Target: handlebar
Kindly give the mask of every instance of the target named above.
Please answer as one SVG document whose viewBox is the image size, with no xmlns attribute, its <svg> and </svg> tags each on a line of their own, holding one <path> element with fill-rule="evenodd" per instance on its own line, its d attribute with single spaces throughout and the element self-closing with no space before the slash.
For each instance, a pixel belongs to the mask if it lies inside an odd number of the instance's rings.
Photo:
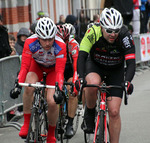
<svg viewBox="0 0 150 143">
<path fill-rule="evenodd" d="M 47 88 L 54 89 L 55 87 L 56 86 L 46 85 L 41 84 L 35 83 L 37 84 L 24 83 L 17 83 L 21 86 L 29 87 L 40 88 Z"/>
<path fill-rule="evenodd" d="M 120 86 L 118 85 L 106 85 L 106 83 L 101 84 L 103 85 L 90 84 L 86 84 L 82 86 L 81 87 L 79 93 L 79 101 L 81 101 L 82 97 L 82 92 L 83 88 L 88 87 L 95 87 L 99 89 L 97 90 L 105 91 L 106 93 L 107 89 L 113 88 L 120 89 L 122 89 L 123 90 L 125 94 L 124 95 L 124 104 L 127 105 L 128 103 L 128 98 L 127 89 L 122 87 L 120 84 Z"/>
</svg>

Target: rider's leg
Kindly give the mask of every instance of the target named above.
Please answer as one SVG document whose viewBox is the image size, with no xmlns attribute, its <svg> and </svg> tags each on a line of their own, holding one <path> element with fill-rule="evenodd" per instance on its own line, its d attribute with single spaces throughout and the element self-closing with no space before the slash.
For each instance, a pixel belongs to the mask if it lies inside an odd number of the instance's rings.
<svg viewBox="0 0 150 143">
<path fill-rule="evenodd" d="M 78 104 L 78 100 L 76 95 L 76 97 L 74 96 L 69 95 L 68 106 L 68 124 L 67 124 L 65 136 L 69 138 L 71 138 L 73 135 L 73 120 L 76 113 L 77 106 Z M 72 78 L 69 78 L 67 82 L 72 82 Z M 68 92 L 70 88 L 70 87 L 69 85 L 68 88 Z"/>
<path fill-rule="evenodd" d="M 86 103 L 87 108 L 91 109 L 94 108 L 95 108 L 95 106 L 97 98 L 97 88 L 89 87 L 85 89 L 85 93 Z M 93 72 L 94 73 L 89 73 L 86 77 L 87 84 L 100 84 L 101 83 L 101 79 L 99 75 L 98 74 Z"/>
<path fill-rule="evenodd" d="M 81 127 L 85 132 L 92 133 L 94 131 L 94 127 L 95 123 L 94 124 L 95 114 L 95 108 L 97 97 L 97 88 L 87 87 L 89 88 L 85 88 L 85 101 L 86 103 L 84 115 L 84 121 L 81 126 Z M 100 84 L 101 80 L 100 76 L 96 73 L 92 72 L 93 73 L 89 73 L 86 77 L 87 84 Z"/>
<path fill-rule="evenodd" d="M 23 106 L 24 120 L 24 124 L 21 129 L 19 133 L 19 136 L 22 137 L 26 137 L 28 132 L 29 125 L 31 113 L 31 111 L 33 96 L 34 88 L 32 87 L 25 87 L 23 95 Z M 38 77 L 37 77 L 36 73 L 32 72 L 29 72 L 26 77 L 26 83 L 36 83 L 38 81 Z"/>
<path fill-rule="evenodd" d="M 108 105 L 109 121 L 109 126 L 110 142 L 113 143 L 119 143 L 119 139 L 121 128 L 121 121 L 120 112 L 120 108 L 122 100 L 121 98 L 117 97 L 108 97 L 107 105 Z"/>
<path fill-rule="evenodd" d="M 47 143 L 54 143 L 56 142 L 55 135 L 55 130 L 58 117 L 59 113 L 59 109 L 57 104 L 55 102 L 53 96 L 55 92 L 55 89 L 48 89 L 47 91 L 47 95 L 48 111 L 48 115 L 49 127 L 47 139 Z"/>
</svg>

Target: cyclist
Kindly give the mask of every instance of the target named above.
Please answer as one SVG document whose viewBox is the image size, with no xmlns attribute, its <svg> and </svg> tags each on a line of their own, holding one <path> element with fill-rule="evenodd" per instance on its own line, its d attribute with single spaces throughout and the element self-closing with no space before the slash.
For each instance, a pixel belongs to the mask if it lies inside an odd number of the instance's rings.
<svg viewBox="0 0 150 143">
<path fill-rule="evenodd" d="M 41 81 L 43 76 L 43 72 L 47 73 L 46 85 L 55 85 L 56 80 L 59 84 L 60 91 L 58 91 L 59 97 L 60 98 L 53 98 L 54 92 L 55 94 L 55 89 L 48 89 L 47 92 L 48 114 L 49 127 L 48 132 L 47 139 L 47 143 L 54 143 L 56 142 L 55 135 L 55 129 L 58 116 L 59 112 L 59 109 L 55 101 L 58 103 L 64 98 L 62 98 L 62 94 L 63 94 L 61 90 L 63 85 L 64 75 L 65 66 L 66 62 L 66 54 L 67 56 L 66 49 L 66 45 L 62 39 L 56 35 L 57 31 L 57 27 L 51 19 L 47 17 L 44 17 L 39 19 L 35 29 L 36 34 L 33 35 L 26 40 L 25 43 L 23 51 L 22 58 L 21 69 L 18 76 L 18 82 L 37 83 L 35 82 Z M 24 124 L 21 129 L 19 133 L 19 137 L 26 138 L 28 131 L 31 112 L 32 101 L 34 89 L 33 87 L 27 87 L 24 89 L 23 98 L 23 104 L 24 120 Z M 21 87 L 16 83 L 15 88 L 11 90 L 10 95 L 13 98 L 17 98 L 21 91 Z"/>
<path fill-rule="evenodd" d="M 122 83 L 127 86 L 127 91 L 130 95 L 133 91 L 133 86 L 131 82 L 134 76 L 135 72 L 135 46 L 131 35 L 128 30 L 123 24 L 122 16 L 116 9 L 112 8 L 105 8 L 102 12 L 100 18 L 100 26 L 93 25 L 92 27 L 88 29 L 84 37 L 81 42 L 77 64 L 77 70 L 79 75 L 79 79 L 76 83 L 76 87 L 79 88 L 79 84 L 86 84 L 86 82 L 89 84 L 99 84 L 103 81 L 104 77 L 107 77 L 105 81 L 107 85 L 121 85 Z M 108 111 L 109 117 L 109 121 L 110 143 L 119 143 L 119 139 L 121 127 L 120 108 L 122 100 L 123 91 L 119 89 L 111 89 L 107 95 Z M 84 131 L 88 133 L 92 133 L 94 129 L 95 123 L 94 125 L 95 112 L 96 98 L 97 88 L 85 88 L 86 107 L 84 115 L 84 119 L 81 127 Z M 124 61 L 126 61 L 126 73 L 124 66 Z M 86 76 L 83 75 L 86 73 Z"/>
<path fill-rule="evenodd" d="M 74 26 L 71 24 L 66 23 L 66 24 L 61 25 L 57 25 L 58 30 L 57 34 L 65 41 L 67 48 L 67 60 L 64 75 L 65 79 L 67 82 L 71 82 L 76 83 L 74 82 L 78 79 L 77 72 L 77 61 L 79 50 L 79 46 L 78 42 L 74 39 L 75 37 L 75 31 L 76 33 Z M 68 105 L 68 122 L 66 127 L 66 131 L 65 134 L 66 138 L 71 138 L 73 135 L 73 120 L 76 112 L 78 101 L 76 94 L 77 96 L 77 91 L 75 87 L 74 86 L 74 91 L 73 96 L 69 96 Z"/>
</svg>

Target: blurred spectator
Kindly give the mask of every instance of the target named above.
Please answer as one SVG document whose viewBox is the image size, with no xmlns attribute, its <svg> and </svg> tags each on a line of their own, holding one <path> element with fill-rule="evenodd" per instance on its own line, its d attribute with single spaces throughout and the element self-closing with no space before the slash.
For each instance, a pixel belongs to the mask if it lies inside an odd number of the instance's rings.
<svg viewBox="0 0 150 143">
<path fill-rule="evenodd" d="M 113 4 L 114 8 L 118 10 L 122 15 L 124 23 L 127 27 L 128 27 L 128 26 L 132 20 L 133 14 L 133 0 L 113 0 Z"/>
<path fill-rule="evenodd" d="M 16 48 L 15 50 L 15 45 L 16 41 L 14 36 L 11 34 L 9 34 L 9 44 L 12 50 L 11 55 L 17 55 Z"/>
<path fill-rule="evenodd" d="M 43 17 L 49 17 L 49 14 L 43 11 L 38 11 L 37 13 L 37 17 L 38 16 L 36 20 L 38 20 Z"/>
<path fill-rule="evenodd" d="M 150 17 L 150 0 L 147 1 L 145 7 L 146 5 L 146 25 L 147 25 Z M 146 27 L 146 31 L 148 32 L 147 26 Z M 149 26 L 149 25 L 148 24 L 148 26 Z"/>
<path fill-rule="evenodd" d="M 76 33 L 75 37 L 77 37 L 74 39 L 78 40 L 76 41 L 80 43 L 80 39 L 78 35 L 79 29 L 78 31 L 79 27 L 78 29 L 77 18 L 73 15 L 67 15 L 66 20 L 65 18 L 65 23 L 69 23 L 73 25 L 75 27 Z"/>
<path fill-rule="evenodd" d="M 128 26 L 128 29 L 132 36 L 133 32 L 133 27 L 130 23 Z"/>
<path fill-rule="evenodd" d="M 57 25 L 61 25 L 65 24 L 65 18 L 63 14 L 59 16 L 59 22 L 55 24 Z"/>
<path fill-rule="evenodd" d="M 31 35 L 34 34 L 35 34 L 35 28 L 38 21 L 39 20 L 35 20 L 31 25 L 30 27 Z"/>
<path fill-rule="evenodd" d="M 147 0 L 141 0 L 140 14 L 140 23 L 141 21 L 140 29 L 140 33 L 147 33 L 147 29 L 146 16 L 147 18 L 146 13 L 146 4 Z"/>
<path fill-rule="evenodd" d="M 7 28 L 3 26 L 2 16 L 0 13 L 0 58 L 2 58 L 10 55 L 12 51 L 10 45 L 9 46 L 8 33 Z"/>
<path fill-rule="evenodd" d="M 22 55 L 22 53 L 25 41 L 30 35 L 29 30 L 26 28 L 22 27 L 17 34 L 17 41 L 15 45 L 15 48 L 18 54 L 21 55 Z"/>
<path fill-rule="evenodd" d="M 136 35 L 140 34 L 140 12 L 141 0 L 133 0 L 134 7 L 133 12 L 132 27 L 133 25 L 133 35 Z"/>
<path fill-rule="evenodd" d="M 94 16 L 93 14 L 93 21 L 94 23 L 98 23 L 100 18 L 99 14 L 95 14 Z"/>
</svg>

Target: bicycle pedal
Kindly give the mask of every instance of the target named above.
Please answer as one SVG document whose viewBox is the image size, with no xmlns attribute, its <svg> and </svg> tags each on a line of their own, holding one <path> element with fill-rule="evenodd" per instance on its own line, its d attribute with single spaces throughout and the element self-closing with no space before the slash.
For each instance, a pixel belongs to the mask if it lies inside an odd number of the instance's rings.
<svg viewBox="0 0 150 143">
<path fill-rule="evenodd" d="M 47 134 L 41 134 L 42 137 L 47 137 Z"/>
</svg>

